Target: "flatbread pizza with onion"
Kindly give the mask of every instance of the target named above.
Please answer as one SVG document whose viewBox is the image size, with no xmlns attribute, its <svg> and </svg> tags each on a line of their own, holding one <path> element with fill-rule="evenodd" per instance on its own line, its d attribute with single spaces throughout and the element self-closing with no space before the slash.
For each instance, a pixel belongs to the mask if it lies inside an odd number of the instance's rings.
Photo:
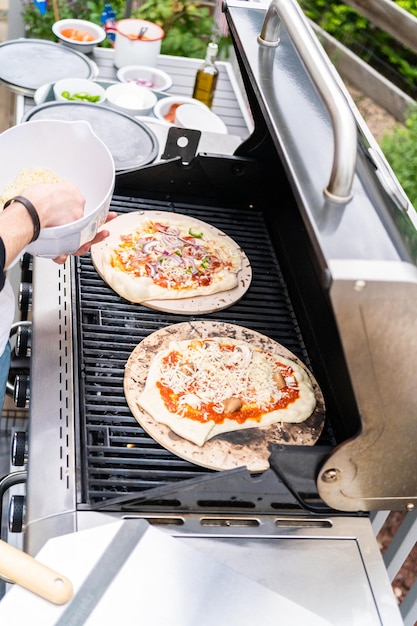
<svg viewBox="0 0 417 626">
<path fill-rule="evenodd" d="M 206 297 L 232 291 L 241 283 L 240 275 L 245 266 L 247 275 L 248 261 L 240 247 L 222 231 L 204 222 L 188 216 L 161 211 L 144 211 L 121 215 L 105 226 L 111 233 L 105 241 L 92 248 L 92 260 L 101 277 L 120 296 L 133 303 L 163 302 Z M 244 291 L 249 285 L 250 279 L 244 281 Z M 189 307 L 191 311 L 199 308 L 191 303 Z M 241 297 L 243 291 L 236 296 Z"/>
</svg>

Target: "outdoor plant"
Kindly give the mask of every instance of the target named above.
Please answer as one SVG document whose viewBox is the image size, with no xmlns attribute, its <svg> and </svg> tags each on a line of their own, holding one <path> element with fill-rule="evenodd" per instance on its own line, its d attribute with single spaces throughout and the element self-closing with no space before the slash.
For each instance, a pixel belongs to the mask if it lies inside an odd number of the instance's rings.
<svg viewBox="0 0 417 626">
<path fill-rule="evenodd" d="M 229 38 L 219 35 L 211 9 L 203 4 L 186 0 L 145 0 L 140 6 L 133 9 L 131 17 L 141 18 L 160 25 L 165 33 L 161 48 L 162 54 L 193 57 L 204 57 L 208 41 L 215 38 L 219 45 L 221 56 L 226 57 L 229 44 Z M 55 19 L 52 2 L 48 2 L 46 13 L 42 15 L 32 0 L 20 0 L 22 4 L 22 14 L 28 37 L 55 40 L 51 29 Z M 101 25 L 101 15 L 105 4 L 104 0 L 57 0 L 60 19 L 72 18 L 87 19 Z M 125 2 L 121 0 L 112 0 L 111 4 L 116 14 L 116 20 L 123 18 L 125 10 Z M 101 45 L 110 46 L 111 42 L 107 40 Z"/>
<path fill-rule="evenodd" d="M 56 21 L 52 2 L 48 2 L 46 13 L 42 15 L 33 1 L 34 0 L 20 0 L 22 5 L 22 15 L 28 37 L 44 39 L 55 41 L 55 37 L 52 32 L 52 25 Z M 89 0 L 86 2 L 82 0 L 57 0 L 57 5 L 60 19 L 74 18 L 90 20 L 100 25 L 101 23 L 100 19 L 105 3 L 101 0 Z M 112 4 L 116 12 L 121 15 L 125 4 L 123 0 L 115 0 Z"/>
<path fill-rule="evenodd" d="M 300 4 L 307 16 L 335 38 L 403 90 L 413 97 L 417 97 L 417 55 L 402 45 L 387 33 L 376 27 L 359 13 L 342 1 L 333 2 L 328 0 L 299 0 Z M 391 0 L 412 14 L 417 16 L 417 0 Z"/>
<path fill-rule="evenodd" d="M 380 142 L 380 146 L 414 208 L 417 209 L 417 179 L 416 175 L 417 167 L 417 110 L 413 109 L 407 118 L 404 126 L 398 126 L 395 130 L 384 136 Z"/>
<path fill-rule="evenodd" d="M 229 44 L 227 38 L 221 37 L 217 31 L 217 27 L 210 8 L 199 3 L 186 0 L 146 0 L 131 15 L 156 23 L 162 27 L 166 35 L 162 42 L 161 51 L 164 54 L 195 57 L 204 57 L 208 43 L 215 38 L 222 52 L 226 51 Z"/>
</svg>

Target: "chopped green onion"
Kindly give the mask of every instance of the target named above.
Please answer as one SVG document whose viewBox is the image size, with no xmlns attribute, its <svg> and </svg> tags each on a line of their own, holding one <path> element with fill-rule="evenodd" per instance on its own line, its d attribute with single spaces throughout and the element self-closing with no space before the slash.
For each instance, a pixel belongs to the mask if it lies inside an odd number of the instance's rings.
<svg viewBox="0 0 417 626">
<path fill-rule="evenodd" d="M 191 236 L 195 238 L 201 238 L 203 237 L 203 233 L 201 232 L 197 233 L 192 230 L 192 228 L 190 228 L 189 231 L 188 231 Z"/>
<path fill-rule="evenodd" d="M 98 95 L 89 95 L 88 93 L 84 92 L 76 93 L 71 95 L 69 91 L 65 91 L 61 92 L 62 97 L 68 100 L 73 101 L 86 101 L 94 103 L 94 102 L 98 102 L 100 100 L 100 96 Z"/>
</svg>

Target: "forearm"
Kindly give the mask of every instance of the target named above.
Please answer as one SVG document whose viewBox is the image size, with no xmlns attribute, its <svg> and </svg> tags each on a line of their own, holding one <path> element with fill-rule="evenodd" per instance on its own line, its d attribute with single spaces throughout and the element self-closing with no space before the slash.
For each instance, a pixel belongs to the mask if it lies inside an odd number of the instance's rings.
<svg viewBox="0 0 417 626">
<path fill-rule="evenodd" d="M 35 220 L 39 228 L 44 228 L 66 224 L 80 219 L 84 213 L 85 200 L 77 188 L 70 183 L 64 183 L 38 184 L 28 187 L 22 192 L 22 196 L 31 203 L 32 209 L 38 217 L 34 220 L 26 206 L 16 200 L 0 213 L 0 236 L 3 240 L 6 251 L 6 268 L 18 256 L 37 234 L 35 227 Z"/>
<path fill-rule="evenodd" d="M 16 259 L 33 238 L 33 222 L 26 208 L 18 202 L 15 202 L 0 213 L 0 235 L 3 241 L 5 249 L 5 269 L 7 269 L 14 259 Z"/>
</svg>

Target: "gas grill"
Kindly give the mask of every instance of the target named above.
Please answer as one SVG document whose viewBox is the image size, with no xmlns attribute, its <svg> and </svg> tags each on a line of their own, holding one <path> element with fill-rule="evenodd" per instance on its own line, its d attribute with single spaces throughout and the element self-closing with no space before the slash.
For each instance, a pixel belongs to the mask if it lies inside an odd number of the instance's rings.
<svg viewBox="0 0 417 626">
<path fill-rule="evenodd" d="M 200 316 L 174 315 L 124 301 L 101 280 L 88 256 L 71 260 L 61 267 L 41 258 L 34 259 L 32 355 L 25 548 L 34 555 L 48 538 L 89 528 L 123 518 L 145 519 L 222 560 L 338 624 L 401 624 L 369 521 L 369 510 L 411 508 L 416 504 L 416 479 L 405 467 L 415 467 L 415 400 L 408 389 L 414 358 L 417 235 L 414 212 L 344 89 L 293 2 L 273 1 L 265 23 L 267 4 L 237 1 L 228 3 L 225 9 L 255 125 L 254 133 L 232 155 L 200 153 L 185 162 L 181 154 L 134 171 L 118 174 L 111 208 L 121 214 L 133 211 L 168 211 L 198 218 L 224 231 L 242 247 L 251 263 L 253 278 L 248 292 L 229 308 Z M 290 441 L 272 447 L 268 471 L 253 474 L 244 467 L 216 472 L 183 460 L 154 441 L 133 418 L 123 394 L 125 362 L 139 342 L 162 327 L 193 320 L 213 320 L 251 328 L 284 345 L 307 365 L 320 385 L 326 405 L 325 427 L 315 446 L 299 446 Z M 306 44 L 319 69 L 302 62 Z M 282 19 L 278 46 L 277 26 Z M 331 598 L 326 591 L 331 580 Z"/>
</svg>

